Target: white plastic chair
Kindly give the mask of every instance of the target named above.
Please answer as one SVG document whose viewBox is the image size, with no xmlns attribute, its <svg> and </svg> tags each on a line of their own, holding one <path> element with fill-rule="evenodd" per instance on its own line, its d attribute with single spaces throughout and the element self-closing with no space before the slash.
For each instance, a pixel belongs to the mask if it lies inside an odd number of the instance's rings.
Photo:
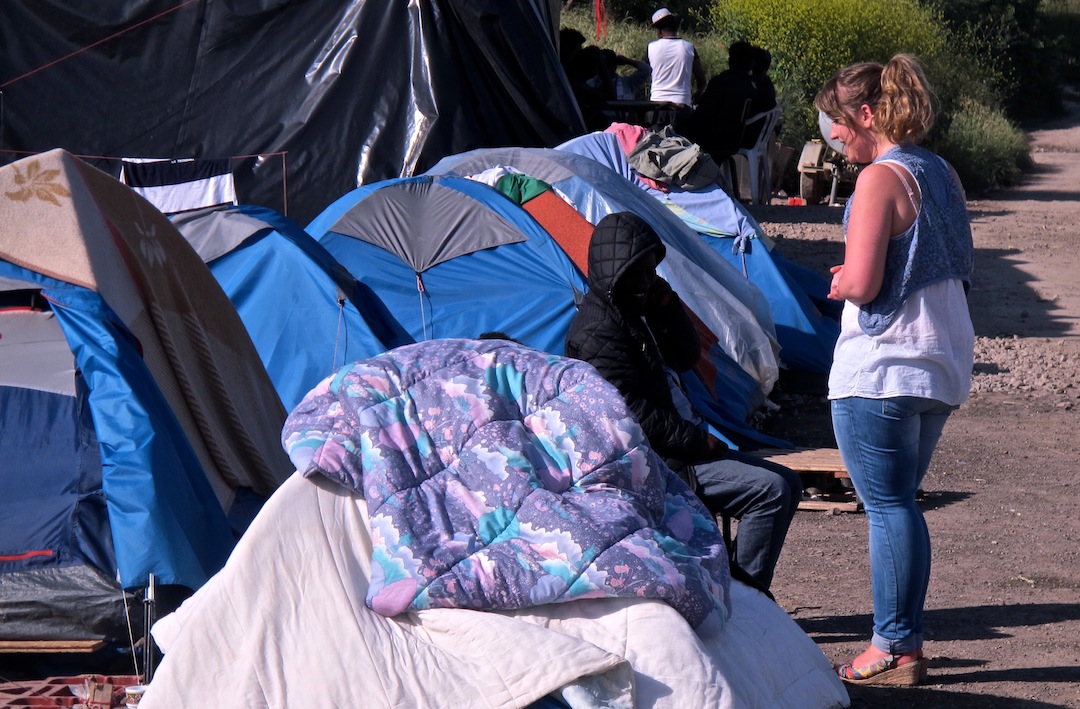
<svg viewBox="0 0 1080 709">
<path fill-rule="evenodd" d="M 753 147 L 739 149 L 737 154 L 743 156 L 747 161 L 752 203 L 761 204 L 767 203 L 771 193 L 771 176 L 770 172 L 768 148 L 777 123 L 782 113 L 782 106 L 777 106 L 772 109 L 747 118 L 744 125 L 750 125 L 757 121 L 765 119 Z"/>
</svg>

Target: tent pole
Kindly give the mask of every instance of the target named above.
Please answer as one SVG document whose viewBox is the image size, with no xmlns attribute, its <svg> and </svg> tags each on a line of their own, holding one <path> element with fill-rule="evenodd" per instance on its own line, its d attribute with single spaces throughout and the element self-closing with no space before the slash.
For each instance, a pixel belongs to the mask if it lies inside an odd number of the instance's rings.
<svg viewBox="0 0 1080 709">
<path fill-rule="evenodd" d="M 150 631 L 155 619 L 156 604 L 155 593 L 155 575 L 151 573 L 148 578 L 144 596 L 144 627 L 143 648 L 144 684 L 150 684 L 154 671 L 154 643 Z"/>
</svg>

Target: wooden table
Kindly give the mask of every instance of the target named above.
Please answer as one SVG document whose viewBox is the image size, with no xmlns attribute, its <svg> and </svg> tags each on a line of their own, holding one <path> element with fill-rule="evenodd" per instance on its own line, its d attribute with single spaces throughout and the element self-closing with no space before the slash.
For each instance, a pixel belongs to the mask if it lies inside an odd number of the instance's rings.
<svg viewBox="0 0 1080 709">
<path fill-rule="evenodd" d="M 626 123 L 648 127 L 658 124 L 668 124 L 674 121 L 676 105 L 668 102 L 657 102 L 645 100 L 612 100 L 605 103 L 605 110 L 613 113 L 616 122 Z"/>
</svg>

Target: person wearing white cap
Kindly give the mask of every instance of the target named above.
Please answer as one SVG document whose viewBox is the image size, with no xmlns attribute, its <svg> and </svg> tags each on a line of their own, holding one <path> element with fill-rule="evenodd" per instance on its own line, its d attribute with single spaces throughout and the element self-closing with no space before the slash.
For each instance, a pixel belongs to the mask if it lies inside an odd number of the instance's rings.
<svg viewBox="0 0 1080 709">
<path fill-rule="evenodd" d="M 692 114 L 692 108 L 696 98 L 705 87 L 707 79 L 702 63 L 693 44 L 678 37 L 679 17 L 666 8 L 660 8 L 652 14 L 652 24 L 657 32 L 657 39 L 648 45 L 648 62 L 652 69 L 650 101 L 676 104 L 680 108 L 676 120 L 676 130 L 680 123 L 685 123 Z"/>
</svg>

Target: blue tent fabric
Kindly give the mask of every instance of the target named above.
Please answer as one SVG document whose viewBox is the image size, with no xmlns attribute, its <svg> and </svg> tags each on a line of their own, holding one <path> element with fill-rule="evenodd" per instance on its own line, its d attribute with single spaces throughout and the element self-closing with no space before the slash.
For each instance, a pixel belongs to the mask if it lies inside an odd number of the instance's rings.
<svg viewBox="0 0 1080 709">
<path fill-rule="evenodd" d="M 188 240 L 195 240 L 201 256 L 208 252 L 210 270 L 240 315 L 286 410 L 294 408 L 312 387 L 342 365 L 413 341 L 370 287 L 357 281 L 326 249 L 300 226 L 276 211 L 248 204 L 171 217 Z M 233 239 L 214 239 L 228 229 Z M 211 251 L 216 240 L 228 242 Z M 242 221 L 231 218 L 235 215 L 246 217 Z"/>
<path fill-rule="evenodd" d="M 567 141 L 557 149 L 589 157 L 610 167 L 675 212 L 719 254 L 762 291 L 768 301 L 780 348 L 779 357 L 783 367 L 819 373 L 827 372 L 832 360 L 832 349 L 838 335 L 838 317 L 834 309 L 824 306 L 809 295 L 820 291 L 821 277 L 785 259 L 773 249 L 760 225 L 743 205 L 732 198 L 717 184 L 691 191 L 674 186 L 665 192 L 643 183 L 625 159 L 616 137 L 611 133 L 595 132 Z"/>
<path fill-rule="evenodd" d="M 843 308 L 843 302 L 828 299 L 831 284 L 829 279 L 818 272 L 792 261 L 775 249 L 770 252 L 777 266 L 784 274 L 786 279 L 795 284 L 805 294 L 824 317 L 839 322 Z"/>
<path fill-rule="evenodd" d="M 62 488 L 42 529 L 18 525 L 19 516 L 0 515 L 0 585 L 18 592 L 0 595 L 0 636 L 6 639 L 73 638 L 109 626 L 107 642 L 128 644 L 125 589 L 143 588 L 152 574 L 160 584 L 197 589 L 223 566 L 236 540 L 227 515 L 245 487 L 264 500 L 292 471 L 280 443 L 280 428 L 286 414 L 242 322 L 208 269 L 165 216 L 124 184 L 60 149 L 0 167 L 0 295 L 6 309 L 0 316 L 6 346 L 0 349 L 4 396 L 16 388 L 70 396 L 63 404 L 20 393 L 32 411 L 18 408 L 22 420 L 9 420 L 8 402 L 2 402 L 4 450 L 34 436 L 27 428 L 65 419 L 55 442 L 68 441 L 69 450 L 38 448 L 41 457 L 15 468 L 16 454 L 0 457 L 6 502 L 32 505 L 43 466 L 50 466 L 54 488 Z M 89 618 L 90 608 L 101 608 L 102 617 Z"/>
<path fill-rule="evenodd" d="M 100 491 L 108 505 L 109 529 L 116 560 L 104 558 L 100 538 L 86 538 L 87 550 L 80 553 L 110 576 L 117 574 L 126 589 L 143 585 L 151 572 L 163 583 L 198 588 L 223 564 L 235 541 L 224 514 L 189 443 L 146 369 L 133 338 L 97 293 L 79 287 L 60 283 L 0 260 L 0 277 L 43 282 L 43 295 L 53 303 L 53 311 L 71 347 L 77 368 L 89 388 L 87 399 L 99 448 L 100 479 L 83 477 L 82 494 L 91 493 L 100 481 Z M 35 480 L 21 475 L 12 485 L 36 486 Z M 54 459 L 50 463 L 61 475 L 67 461 Z M 22 535 L 4 535 L 5 539 L 21 539 Z"/>
<path fill-rule="evenodd" d="M 563 350 L 563 338 L 575 311 L 575 302 L 586 286 L 582 275 L 554 240 L 525 210 L 491 187 L 463 178 L 422 176 L 389 180 L 358 188 L 333 203 L 306 228 L 323 246 L 361 282 L 373 290 L 416 341 L 453 337 L 474 338 L 485 332 L 499 331 L 526 345 L 559 355 Z M 421 232 L 436 252 L 457 254 L 450 258 L 431 258 L 428 252 L 410 254 L 394 244 L 389 251 L 379 235 L 407 235 Z M 429 210 L 428 199 L 443 206 L 439 211 Z M 334 230 L 339 224 L 353 234 Z"/>
<path fill-rule="evenodd" d="M 86 388 L 78 386 L 76 396 L 11 386 L 0 387 L 0 458 L 5 470 L 35 469 L 34 479 L 0 473 L 0 528 L 22 530 L 22 534 L 0 534 L 0 573 L 48 566 L 65 567 L 75 564 L 87 563 L 111 573 L 116 565 L 104 496 L 94 493 L 101 489 L 101 458 L 89 411 Z"/>
<path fill-rule="evenodd" d="M 795 280 L 789 273 L 796 266 L 790 262 L 777 260 L 779 255 L 770 251 L 764 242 L 750 240 L 740 244 L 735 237 L 720 237 L 703 234 L 702 238 L 737 268 L 743 269 L 749 279 L 765 293 L 771 305 L 781 348 L 780 355 L 782 364 L 789 369 L 826 375 L 831 367 L 834 347 L 839 334 L 839 320 L 822 313 L 806 292 L 809 281 L 806 273 L 802 282 Z M 825 292 L 829 285 L 825 282 Z"/>
</svg>

